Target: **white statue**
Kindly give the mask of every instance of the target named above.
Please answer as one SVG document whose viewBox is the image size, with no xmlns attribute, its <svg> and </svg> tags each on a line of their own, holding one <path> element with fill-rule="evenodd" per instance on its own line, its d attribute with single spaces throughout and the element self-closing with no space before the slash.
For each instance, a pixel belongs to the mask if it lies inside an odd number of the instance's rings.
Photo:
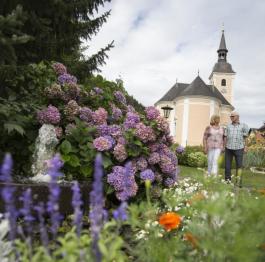
<svg viewBox="0 0 265 262">
<path fill-rule="evenodd" d="M 32 172 L 34 176 L 33 176 L 32 180 L 35 182 L 48 182 L 50 181 L 50 177 L 47 173 L 47 161 L 51 159 L 54 155 L 55 151 L 55 148 L 59 141 L 56 135 L 56 133 L 55 126 L 48 124 L 43 124 L 41 128 L 39 130 L 39 134 L 36 140 L 35 149 L 35 151 L 33 157 Z"/>
</svg>

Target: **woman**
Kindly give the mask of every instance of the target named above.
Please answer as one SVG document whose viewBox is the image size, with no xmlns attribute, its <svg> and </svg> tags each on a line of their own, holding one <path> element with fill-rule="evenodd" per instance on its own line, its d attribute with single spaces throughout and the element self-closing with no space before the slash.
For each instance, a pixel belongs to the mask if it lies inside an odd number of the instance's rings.
<svg viewBox="0 0 265 262">
<path fill-rule="evenodd" d="M 213 115 L 211 118 L 210 122 L 210 126 L 207 126 L 204 133 L 203 139 L 203 143 L 204 151 L 207 155 L 208 159 L 208 175 L 212 174 L 216 176 L 218 171 L 218 159 L 222 150 L 223 150 L 224 146 L 224 129 L 219 125 L 220 123 L 220 117 L 217 115 Z"/>
</svg>

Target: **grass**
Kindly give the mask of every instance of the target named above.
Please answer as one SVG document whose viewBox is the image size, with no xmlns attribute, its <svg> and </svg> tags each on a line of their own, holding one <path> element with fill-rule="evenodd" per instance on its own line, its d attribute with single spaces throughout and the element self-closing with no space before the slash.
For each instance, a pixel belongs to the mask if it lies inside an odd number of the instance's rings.
<svg viewBox="0 0 265 262">
<path fill-rule="evenodd" d="M 260 189 L 265 188 L 265 174 L 261 174 L 253 173 L 249 170 L 248 169 L 244 169 L 242 175 L 242 184 L 243 188 L 256 189 Z M 191 167 L 184 166 L 180 166 L 180 170 L 179 177 L 182 178 L 188 177 L 196 179 L 199 176 L 201 179 L 205 174 L 206 169 L 199 169 Z M 219 172 L 223 177 L 224 179 L 224 169 L 220 169 Z M 235 174 L 235 170 L 232 170 L 232 183 L 234 179 L 233 173 L 234 174 Z"/>
</svg>

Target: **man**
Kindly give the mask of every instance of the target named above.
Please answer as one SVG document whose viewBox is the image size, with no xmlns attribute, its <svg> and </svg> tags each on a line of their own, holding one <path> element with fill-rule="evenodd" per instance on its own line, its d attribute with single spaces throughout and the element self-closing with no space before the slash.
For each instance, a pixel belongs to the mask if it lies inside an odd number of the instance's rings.
<svg viewBox="0 0 265 262">
<path fill-rule="evenodd" d="M 242 187 L 242 171 L 243 153 L 247 151 L 246 144 L 246 139 L 248 135 L 249 129 L 246 124 L 240 123 L 239 119 L 239 115 L 237 112 L 233 111 L 230 116 L 232 123 L 227 125 L 224 133 L 225 155 L 225 180 L 231 181 L 231 169 L 233 157 L 235 157 L 236 165 L 236 185 L 239 179 L 239 186 Z"/>
</svg>

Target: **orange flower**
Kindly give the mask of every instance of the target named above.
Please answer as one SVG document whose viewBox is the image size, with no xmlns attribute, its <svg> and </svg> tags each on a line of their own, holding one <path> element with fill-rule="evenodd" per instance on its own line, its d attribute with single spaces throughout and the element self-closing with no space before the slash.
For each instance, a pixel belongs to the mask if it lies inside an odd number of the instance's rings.
<svg viewBox="0 0 265 262">
<path fill-rule="evenodd" d="M 184 239 L 189 242 L 190 242 L 190 243 L 194 249 L 195 248 L 198 246 L 198 242 L 197 238 L 193 235 L 191 234 L 193 233 L 188 232 L 184 234 Z"/>
<path fill-rule="evenodd" d="M 265 243 L 264 243 L 260 245 L 260 248 L 263 250 L 265 250 Z"/>
<path fill-rule="evenodd" d="M 179 227 L 181 222 L 181 216 L 176 213 L 172 212 L 168 212 L 164 214 L 162 214 L 159 218 L 159 224 L 164 227 L 167 231 L 169 231 L 171 230 Z"/>
</svg>

